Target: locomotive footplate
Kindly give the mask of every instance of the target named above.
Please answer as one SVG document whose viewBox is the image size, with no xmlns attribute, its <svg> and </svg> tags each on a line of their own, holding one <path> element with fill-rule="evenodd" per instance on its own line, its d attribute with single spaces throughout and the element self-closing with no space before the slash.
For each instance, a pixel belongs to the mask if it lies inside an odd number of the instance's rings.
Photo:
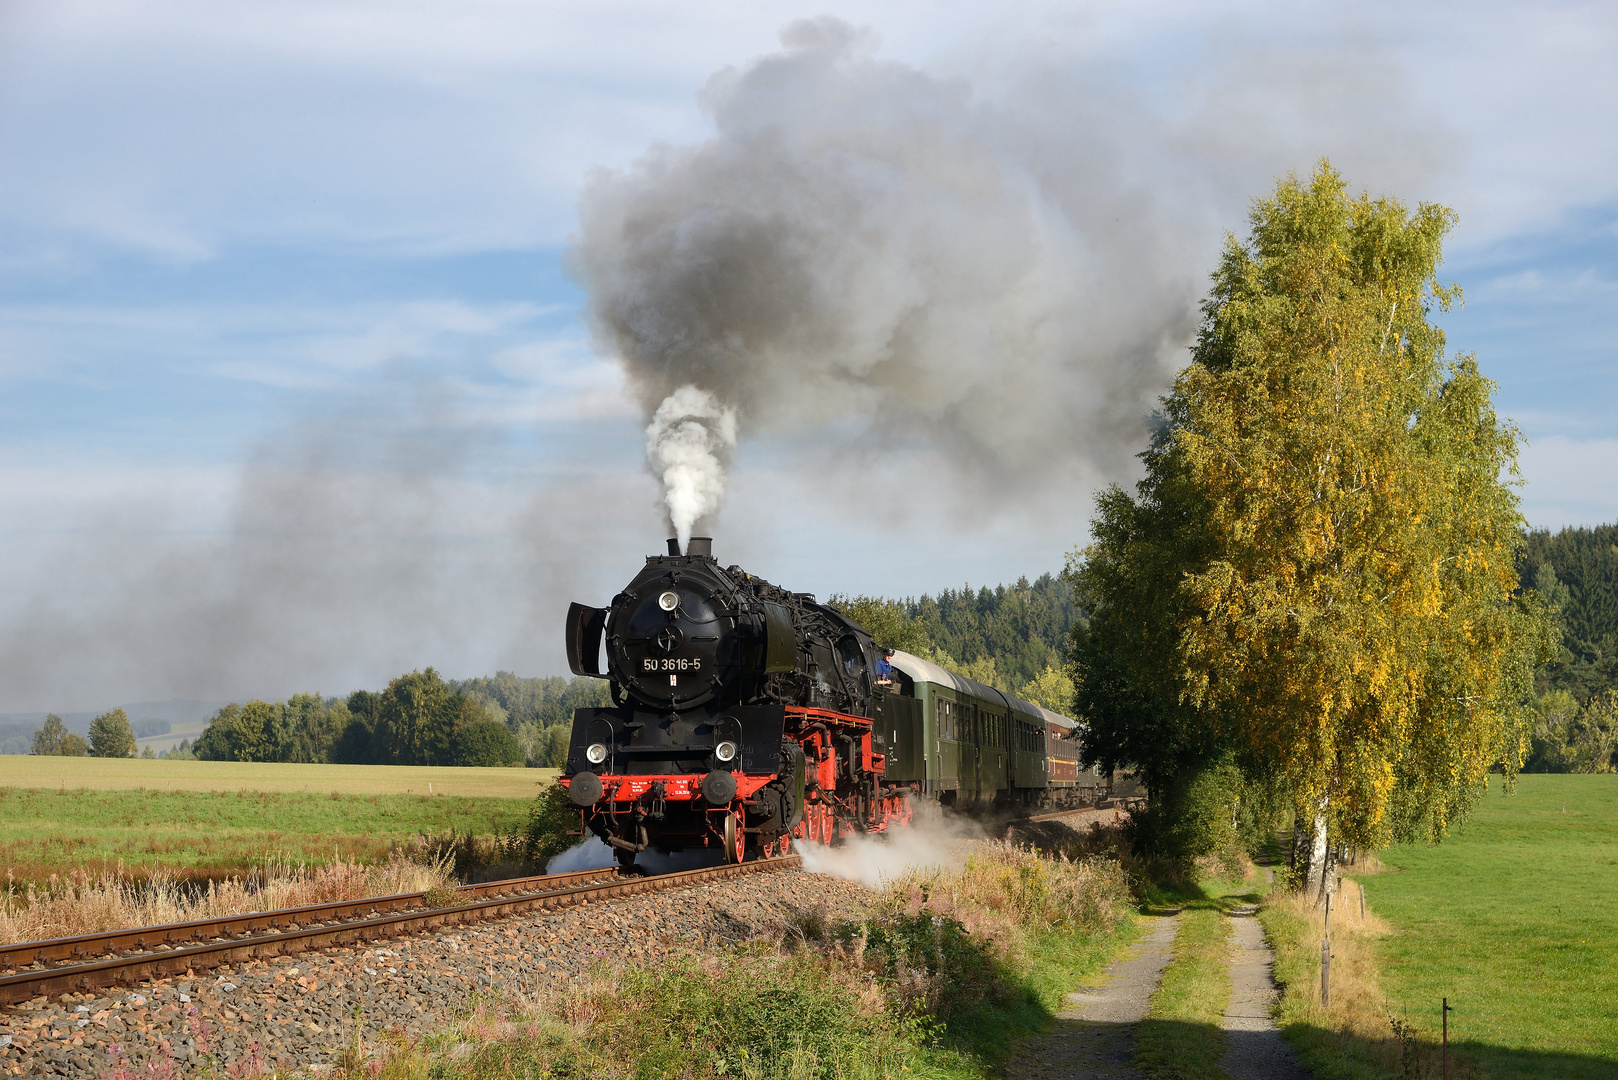
<svg viewBox="0 0 1618 1080">
<path fill-rule="evenodd" d="M 631 708 L 600 708 L 577 711 L 566 784 L 587 829 L 617 850 L 625 863 L 644 850 L 676 851 L 691 847 L 720 848 L 728 861 L 788 853 L 794 840 L 821 844 L 910 822 L 909 786 L 884 783 L 886 757 L 869 718 L 816 708 L 769 705 L 727 708 L 697 718 L 689 714 L 660 716 Z"/>
</svg>

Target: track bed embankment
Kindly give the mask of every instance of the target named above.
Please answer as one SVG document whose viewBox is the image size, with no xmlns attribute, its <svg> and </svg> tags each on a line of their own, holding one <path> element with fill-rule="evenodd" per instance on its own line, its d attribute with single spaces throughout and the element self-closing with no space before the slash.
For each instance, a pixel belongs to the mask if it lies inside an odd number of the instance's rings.
<svg viewBox="0 0 1618 1080">
<path fill-rule="evenodd" d="M 794 870 L 782 870 L 599 902 L 548 913 L 530 913 L 388 940 L 229 964 L 204 972 L 26 1004 L 0 1014 L 0 1040 L 9 1035 L 0 1070 L 21 1076 L 94 1076 L 108 1067 L 114 1046 L 134 1064 L 171 1059 L 193 1068 L 209 1053 L 221 1067 L 259 1057 L 268 1066 L 317 1070 L 333 1065 L 350 1047 L 372 1048 L 386 1032 L 416 1034 L 434 1030 L 481 992 L 519 993 L 533 998 L 556 994 L 581 981 L 610 978 L 616 965 L 654 963 L 663 956 L 786 932 L 796 914 L 821 907 L 829 920 L 859 918 L 872 895 L 857 884 Z"/>
</svg>

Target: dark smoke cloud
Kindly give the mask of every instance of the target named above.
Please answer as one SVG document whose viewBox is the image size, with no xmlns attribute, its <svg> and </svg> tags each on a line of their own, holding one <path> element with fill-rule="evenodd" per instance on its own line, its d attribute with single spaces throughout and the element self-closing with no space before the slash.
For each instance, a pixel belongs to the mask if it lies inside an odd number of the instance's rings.
<svg viewBox="0 0 1618 1080">
<path fill-rule="evenodd" d="M 696 387 L 733 409 L 741 437 L 824 448 L 810 433 L 834 433 L 863 453 L 877 447 L 930 458 L 943 495 L 1007 505 L 1047 490 L 1057 478 L 1114 478 L 1128 471 L 1154 402 L 1181 361 L 1222 227 L 1238 226 L 1244 204 L 1290 167 L 1306 171 L 1321 152 L 1370 168 L 1353 179 L 1377 182 L 1408 164 L 1410 134 L 1385 70 L 1374 93 L 1342 94 L 1362 56 L 1320 52 L 1312 72 L 1222 42 L 1219 61 L 1178 79 L 1169 105 L 1150 105 L 1140 79 L 1038 50 L 983 65 L 974 78 L 945 78 L 876 57 L 873 36 L 829 17 L 789 25 L 780 51 L 713 77 L 701 96 L 716 133 L 698 146 L 654 146 L 628 171 L 596 174 L 585 191 L 571 265 L 586 288 L 598 347 L 620 359 L 647 418 L 683 387 Z M 1240 116 L 1236 127 L 1220 130 L 1218 108 Z M 1301 96 L 1287 78 L 1318 88 Z"/>
</svg>

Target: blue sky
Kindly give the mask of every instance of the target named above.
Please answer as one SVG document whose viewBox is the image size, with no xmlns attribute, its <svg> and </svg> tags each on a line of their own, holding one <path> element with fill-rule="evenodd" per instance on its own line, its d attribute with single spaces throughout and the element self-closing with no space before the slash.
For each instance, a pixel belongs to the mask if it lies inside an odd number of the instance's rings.
<svg viewBox="0 0 1618 1080">
<path fill-rule="evenodd" d="M 1038 68 L 1087 87 L 1086 108 L 1149 116 L 1151 133 L 1122 123 L 1097 150 L 1129 162 L 1144 190 L 1173 194 L 1184 274 L 1202 281 L 1221 239 L 1277 174 L 1329 154 L 1353 182 L 1459 210 L 1445 272 L 1466 289 L 1466 308 L 1442 318 L 1454 349 L 1475 352 L 1525 436 L 1523 510 L 1541 528 L 1618 520 L 1618 123 L 1618 15 L 1609 4 L 1138 4 L 857 4 L 428 3 L 14 1 L 0 13 L 0 710 L 98 708 L 120 700 L 348 691 L 430 663 L 453 675 L 560 671 L 560 611 L 568 599 L 604 600 L 664 534 L 656 486 L 644 475 L 642 422 L 612 358 L 593 348 L 565 256 L 593 170 L 623 170 L 655 145 L 688 146 L 713 134 L 700 97 L 714 74 L 774 52 L 788 22 L 828 12 L 876 33 L 877 53 L 1007 107 L 1019 73 Z M 910 593 L 1052 571 L 1081 543 L 1095 486 L 1130 476 L 1091 470 L 1017 502 L 975 501 L 921 459 L 880 465 L 824 449 L 831 432 L 745 433 L 718 531 L 721 555 L 800 590 Z"/>
</svg>

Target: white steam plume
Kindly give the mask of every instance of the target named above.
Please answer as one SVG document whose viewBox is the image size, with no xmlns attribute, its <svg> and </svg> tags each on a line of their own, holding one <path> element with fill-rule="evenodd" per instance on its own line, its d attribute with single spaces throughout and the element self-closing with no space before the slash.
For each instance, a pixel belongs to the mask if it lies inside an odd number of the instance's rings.
<svg viewBox="0 0 1618 1080">
<path fill-rule="evenodd" d="M 911 826 L 891 829 L 878 834 L 852 836 L 833 846 L 794 841 L 793 850 L 802 857 L 804 870 L 857 882 L 875 890 L 913 871 L 957 871 L 965 864 L 969 841 L 983 837 L 982 829 L 966 818 L 941 815 L 933 807 L 917 806 L 917 814 Z"/>
<path fill-rule="evenodd" d="M 713 395 L 690 384 L 675 390 L 658 406 L 647 429 L 647 458 L 652 471 L 664 485 L 667 514 L 683 551 L 687 547 L 694 525 L 718 510 L 724 493 L 729 460 L 736 446 L 736 410 L 721 404 Z"/>
</svg>

